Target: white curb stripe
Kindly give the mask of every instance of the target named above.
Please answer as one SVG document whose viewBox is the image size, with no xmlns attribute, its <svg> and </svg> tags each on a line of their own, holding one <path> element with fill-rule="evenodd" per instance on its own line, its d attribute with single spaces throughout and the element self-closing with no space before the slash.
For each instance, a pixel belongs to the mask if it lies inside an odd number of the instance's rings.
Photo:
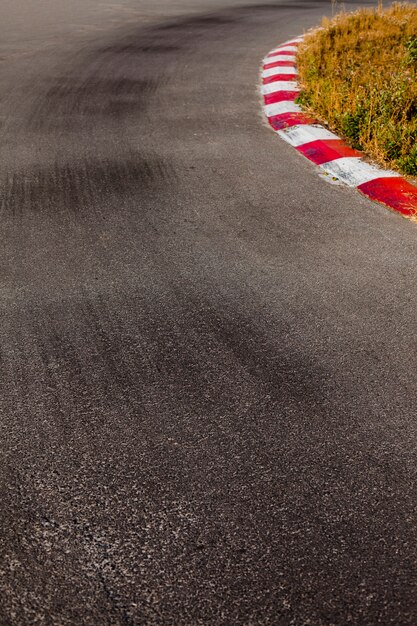
<svg viewBox="0 0 417 626">
<path fill-rule="evenodd" d="M 298 37 L 288 41 L 284 42 L 283 46 L 284 45 L 288 45 L 302 42 L 305 36 L 306 35 L 300 35 Z"/>
<path fill-rule="evenodd" d="M 287 67 L 283 66 L 285 67 L 276 67 L 265 70 L 262 71 L 262 76 L 263 78 L 267 78 L 272 77 L 276 75 L 295 75 L 299 74 L 295 67 Z"/>
<path fill-rule="evenodd" d="M 400 177 L 398 173 L 389 170 L 381 172 L 381 170 L 361 160 L 361 157 L 343 157 L 320 165 L 319 169 L 343 182 L 349 186 L 356 187 L 369 181 L 382 177 Z"/>
<path fill-rule="evenodd" d="M 291 145 L 295 147 L 301 146 L 304 144 L 319 140 L 339 139 L 339 137 L 330 131 L 319 125 L 302 125 L 286 128 L 288 129 L 277 131 L 280 136 Z"/>
<path fill-rule="evenodd" d="M 273 50 L 271 50 L 271 54 L 273 53 L 275 54 L 279 52 L 291 52 L 295 54 L 297 50 L 297 46 L 293 45 L 283 45 L 285 46 L 281 46 Z"/>
<path fill-rule="evenodd" d="M 279 115 L 283 113 L 299 112 L 303 109 L 293 101 L 284 101 L 268 105 L 267 104 L 264 108 L 267 118 L 275 115 Z"/>
<path fill-rule="evenodd" d="M 276 81 L 266 85 L 261 86 L 261 93 L 264 95 L 268 95 L 282 91 L 299 91 L 300 89 L 299 84 L 294 81 Z"/>
<path fill-rule="evenodd" d="M 296 59 L 296 55 L 278 55 L 270 57 L 265 57 L 263 60 L 264 64 L 274 63 L 280 61 L 286 61 L 294 62 L 295 64 Z"/>
</svg>

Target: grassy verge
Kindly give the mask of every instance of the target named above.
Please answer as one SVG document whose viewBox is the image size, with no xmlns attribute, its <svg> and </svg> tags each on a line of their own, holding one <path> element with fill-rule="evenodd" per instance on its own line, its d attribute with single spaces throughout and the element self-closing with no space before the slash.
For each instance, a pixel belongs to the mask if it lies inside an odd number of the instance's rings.
<svg viewBox="0 0 417 626">
<path fill-rule="evenodd" d="M 298 101 L 334 130 L 347 138 L 352 146 L 363 150 L 377 161 L 412 176 L 417 176 L 417 6 L 409 4 L 395 4 L 388 8 L 364 9 L 348 14 L 343 12 L 331 19 L 323 19 L 322 28 L 307 36 L 299 49 L 298 66 L 303 90 Z"/>
</svg>

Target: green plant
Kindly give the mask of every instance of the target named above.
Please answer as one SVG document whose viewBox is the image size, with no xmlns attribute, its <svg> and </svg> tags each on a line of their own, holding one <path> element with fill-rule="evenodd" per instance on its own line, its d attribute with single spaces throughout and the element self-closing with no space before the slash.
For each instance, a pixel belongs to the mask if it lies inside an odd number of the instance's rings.
<svg viewBox="0 0 417 626">
<path fill-rule="evenodd" d="M 417 63 L 417 37 L 411 37 L 406 41 L 405 46 L 407 51 L 407 55 L 406 59 L 408 63 Z"/>
</svg>

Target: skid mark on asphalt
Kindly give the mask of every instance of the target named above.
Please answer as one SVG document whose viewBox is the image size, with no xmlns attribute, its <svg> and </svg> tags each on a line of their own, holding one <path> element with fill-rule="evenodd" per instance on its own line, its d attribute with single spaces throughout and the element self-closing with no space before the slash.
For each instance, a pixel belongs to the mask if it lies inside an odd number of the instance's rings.
<svg viewBox="0 0 417 626">
<path fill-rule="evenodd" d="M 78 124 L 81 129 L 89 123 L 88 116 L 105 116 L 121 118 L 134 113 L 141 115 L 149 107 L 150 101 L 169 78 L 169 64 L 175 63 L 180 55 L 189 55 L 202 39 L 207 40 L 227 31 L 234 24 L 249 20 L 255 11 L 268 11 L 272 13 L 287 8 L 307 8 L 313 4 L 308 0 L 295 6 L 257 5 L 228 9 L 220 13 L 193 16 L 169 21 L 122 35 L 119 39 L 84 52 L 82 60 L 74 58 L 72 70 L 52 79 L 52 84 L 47 86 L 29 121 L 29 129 L 37 131 L 55 128 L 60 125 L 66 130 L 71 123 L 71 118 L 75 117 L 73 127 Z M 152 55 L 152 66 L 148 65 Z"/>
<path fill-rule="evenodd" d="M 156 92 L 160 82 L 150 77 L 135 76 L 138 72 L 134 70 L 128 73 L 125 69 L 125 75 L 101 76 L 99 72 L 92 73 L 82 78 L 59 78 L 46 90 L 44 110 L 40 105 L 29 119 L 29 127 L 31 131 L 39 132 L 60 130 L 81 132 L 84 128 L 92 132 L 100 122 L 105 124 L 106 118 L 122 121 L 129 116 L 139 115 L 144 112 L 148 105 L 149 98 Z"/>
<path fill-rule="evenodd" d="M 100 612 L 113 618 L 132 617 L 135 623 L 148 623 L 157 608 L 168 624 L 171 613 L 188 611 L 183 595 L 196 597 L 207 587 L 212 608 L 219 605 L 217 581 L 221 573 L 225 619 L 222 623 L 243 623 L 248 606 L 228 602 L 236 584 L 249 584 L 244 596 L 257 613 L 252 623 L 263 623 L 267 605 L 272 624 L 280 604 L 292 588 L 296 607 L 298 589 L 311 591 L 310 611 L 320 611 L 314 601 L 315 588 L 334 590 L 334 571 L 345 572 L 352 554 L 344 549 L 344 541 L 356 542 L 361 555 L 364 536 L 385 566 L 386 575 L 396 579 L 377 525 L 369 523 L 369 505 L 386 533 L 391 526 L 383 519 L 397 506 L 412 507 L 398 491 L 386 493 L 384 473 L 360 473 L 363 464 L 368 462 L 372 441 L 350 439 L 355 402 L 340 415 L 325 382 L 330 372 L 319 366 L 289 336 L 290 327 L 276 328 L 276 344 L 283 343 L 280 351 L 271 349 L 270 338 L 257 329 L 253 319 L 231 303 L 222 312 L 211 302 L 171 293 L 161 278 L 161 290 L 137 294 L 134 302 L 123 295 L 119 302 L 91 299 L 77 315 L 76 304 L 66 302 L 25 311 L 18 329 L 27 340 L 18 342 L 24 352 L 18 359 L 8 331 L 4 334 L 11 349 L 3 351 L 6 375 L 0 382 L 0 389 L 14 376 L 27 381 L 5 423 L 17 422 L 9 437 L 19 437 L 13 452 L 13 466 L 18 468 L 17 488 L 7 490 L 6 530 L 24 538 L 5 558 L 0 583 L 8 603 L 20 584 L 36 591 L 32 604 L 20 595 L 15 601 L 26 610 L 27 623 L 33 622 L 33 611 L 47 611 L 79 621 L 77 610 Z M 297 574 L 300 561 L 309 558 L 329 575 L 310 578 L 310 569 Z M 394 539 L 405 573 L 410 569 L 408 545 Z M 299 395 L 290 415 L 281 407 L 291 395 L 299 385 Z M 183 623 L 198 623 L 199 605 L 195 602 Z M 38 451 L 36 467 L 31 467 L 27 446 Z M 389 460 L 389 477 L 397 476 L 396 456 Z M 36 405 L 30 402 L 35 385 L 43 390 Z M 60 589 L 66 603 L 55 607 L 56 589 Z M 37 378 L 31 372 L 34 358 L 41 360 Z M 124 306 L 136 312 L 135 320 L 124 318 Z M 366 581 L 374 564 L 360 569 Z M 94 598 L 80 608 L 77 596 Z M 354 509 L 356 522 L 341 525 L 340 520 L 350 519 Z M 30 437 L 21 440 L 21 423 Z M 271 386 L 269 395 L 259 380 Z M 88 623 L 107 623 L 92 617 Z"/>
<path fill-rule="evenodd" d="M 85 213 L 111 194 L 127 197 L 151 188 L 162 192 L 175 184 L 174 159 L 161 154 L 157 145 L 148 150 L 152 135 L 152 124 L 158 123 L 157 116 L 153 116 L 161 90 L 175 77 L 175 67 L 181 57 L 191 59 L 194 48 L 226 36 L 230 29 L 253 19 L 254 10 L 275 13 L 285 7 L 266 4 L 227 9 L 218 13 L 189 16 L 127 31 L 114 39 L 75 53 L 67 62 L 64 68 L 53 75 L 40 77 L 26 120 L 25 143 L 28 133 L 46 147 L 37 151 L 35 164 L 31 168 L 26 165 L 8 172 L 0 186 L 3 191 L 2 210 L 11 214 L 22 214 L 26 211 L 61 211 L 77 214 Z M 80 153 L 79 144 L 89 142 L 95 147 L 86 154 Z M 111 142 L 119 147 L 114 154 L 108 154 Z M 142 133 L 148 143 L 147 148 L 140 144 Z M 299 7 L 306 8 L 312 3 L 308 0 Z"/>
<path fill-rule="evenodd" d="M 129 193 L 144 192 L 158 188 L 162 183 L 175 183 L 175 174 L 170 164 L 157 156 L 147 155 L 139 153 L 130 153 L 114 159 L 90 159 L 75 163 L 57 164 L 49 168 L 18 172 L 9 175 L 6 180 L 0 181 L 1 212 L 16 215 L 31 212 L 54 213 L 57 209 L 70 213 L 88 213 L 95 209 L 98 202 L 102 203 L 112 197 L 119 197 Z"/>
<path fill-rule="evenodd" d="M 161 32 L 169 30 L 198 29 L 205 29 L 209 27 L 229 24 L 237 20 L 235 18 L 217 15 L 210 15 L 206 16 L 201 16 L 191 17 L 187 19 L 182 19 L 158 26 L 155 30 Z"/>
<path fill-rule="evenodd" d="M 126 43 L 114 44 L 107 46 L 102 49 L 103 53 L 118 55 L 123 54 L 129 55 L 134 54 L 172 54 L 180 50 L 180 45 L 168 45 L 151 43 L 143 44 L 132 42 L 130 43 Z"/>
</svg>

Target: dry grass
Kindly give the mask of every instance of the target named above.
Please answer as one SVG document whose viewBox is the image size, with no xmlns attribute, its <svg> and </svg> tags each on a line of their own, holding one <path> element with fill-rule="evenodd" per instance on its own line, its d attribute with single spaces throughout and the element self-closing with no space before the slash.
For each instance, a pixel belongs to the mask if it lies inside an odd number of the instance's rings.
<svg viewBox="0 0 417 626">
<path fill-rule="evenodd" d="M 307 36 L 299 49 L 298 64 L 303 92 L 298 100 L 333 129 L 346 137 L 353 146 L 366 152 L 376 160 L 409 175 L 417 176 L 417 6 L 409 4 L 395 4 L 388 8 L 364 9 L 348 14 L 343 12 L 330 19 L 323 19 L 322 28 Z"/>
</svg>

